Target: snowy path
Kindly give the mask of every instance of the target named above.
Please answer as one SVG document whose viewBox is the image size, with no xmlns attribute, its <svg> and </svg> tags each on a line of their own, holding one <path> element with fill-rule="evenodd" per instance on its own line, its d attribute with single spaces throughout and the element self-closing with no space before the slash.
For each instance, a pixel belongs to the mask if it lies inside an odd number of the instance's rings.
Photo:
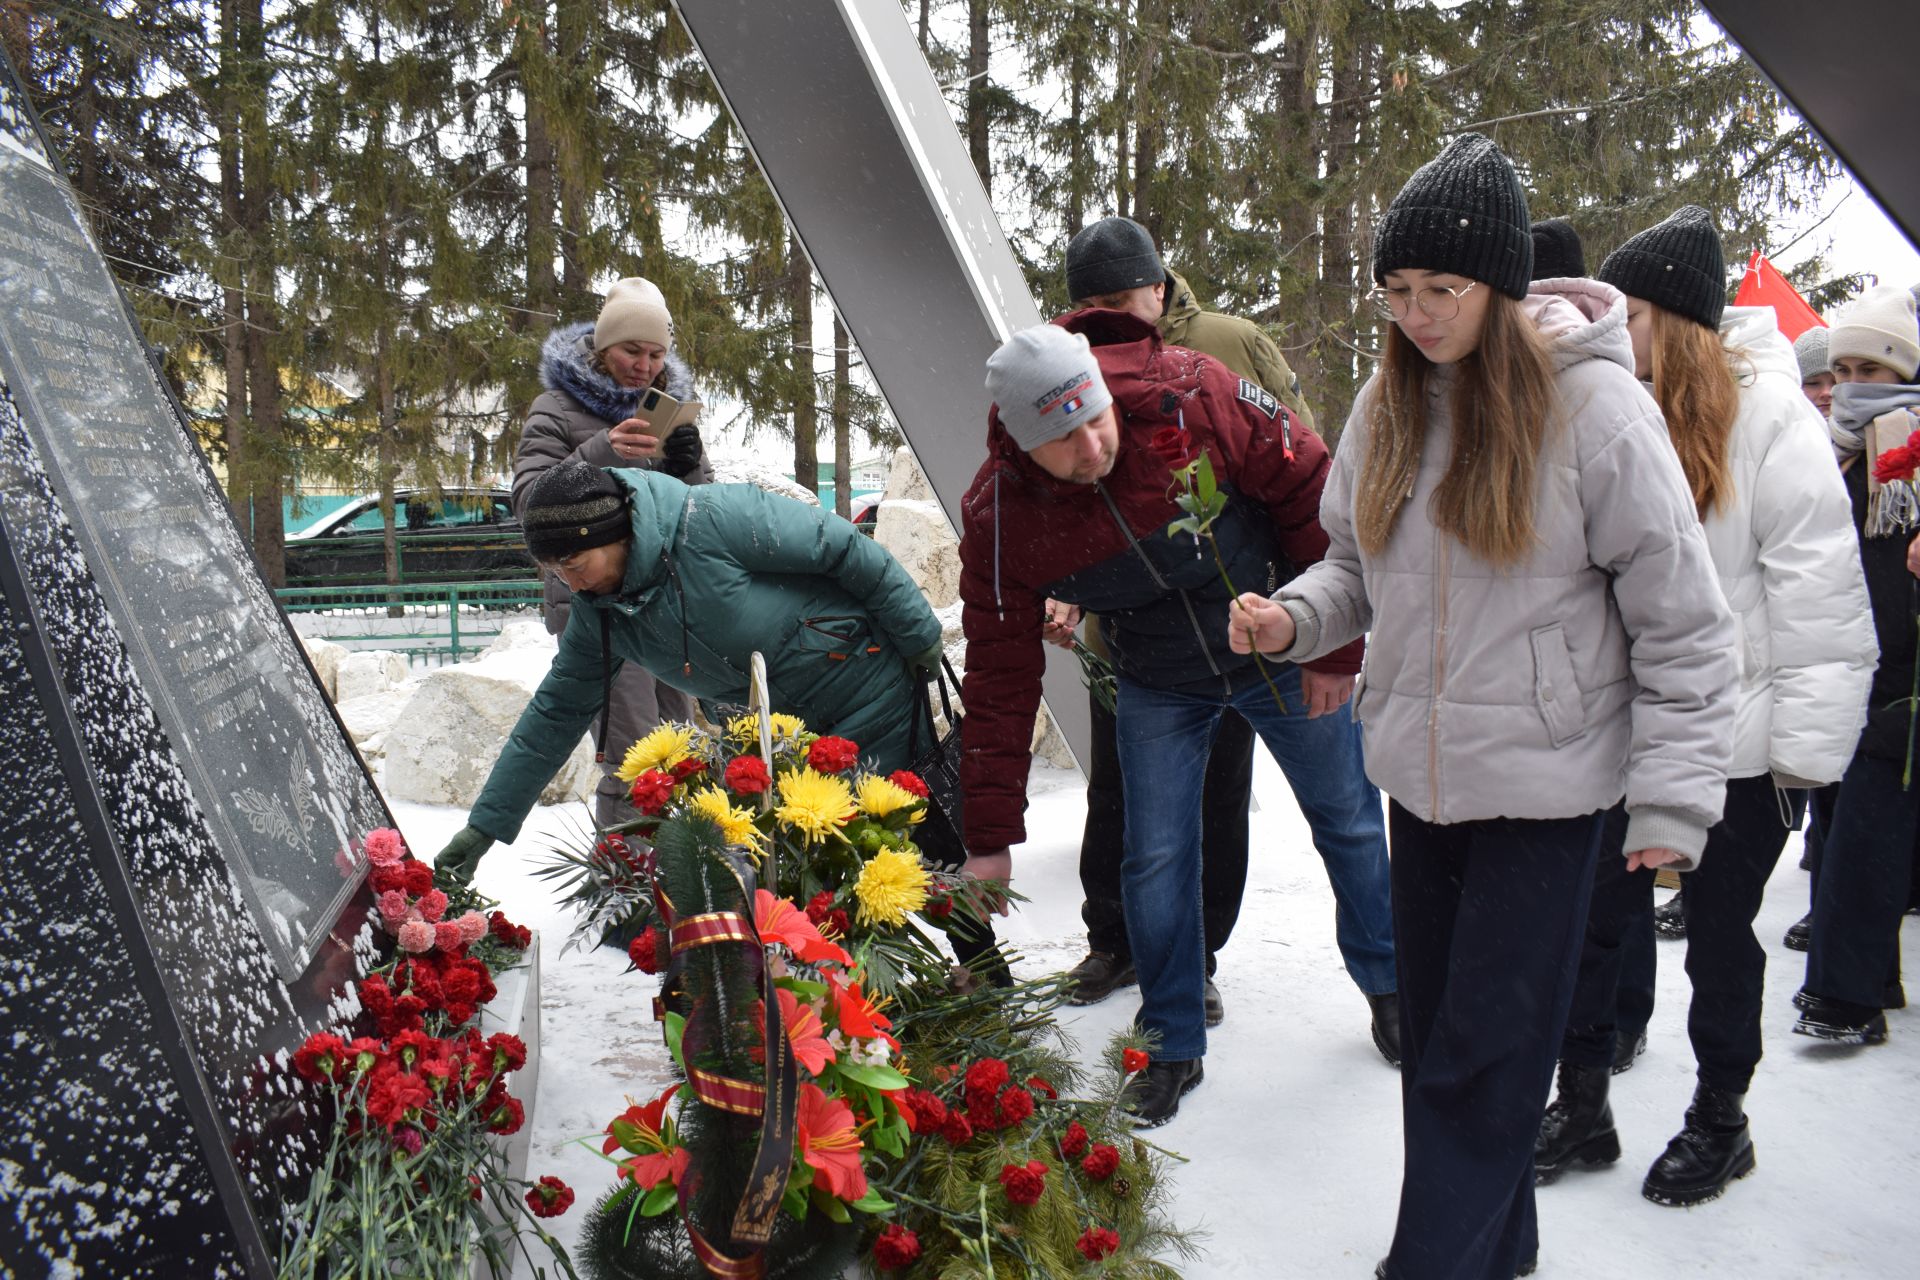
<svg viewBox="0 0 1920 1280">
<path fill-rule="evenodd" d="M 1680 943 L 1663 943 L 1651 1048 L 1633 1071 L 1614 1080 L 1613 1104 L 1627 1154 L 1613 1170 L 1572 1174 L 1541 1193 L 1541 1280 L 1738 1276 L 1743 1280 L 1913 1276 L 1920 1268 L 1908 1238 L 1920 1194 L 1920 1014 L 1890 1013 L 1890 1043 L 1863 1051 L 1824 1049 L 1790 1033 L 1805 958 L 1780 947 L 1780 935 L 1806 908 L 1797 836 L 1784 854 L 1758 925 L 1770 959 L 1763 1062 L 1749 1099 L 1760 1169 L 1718 1202 L 1687 1211 L 1655 1207 L 1638 1196 L 1640 1178 L 1678 1126 L 1693 1085 L 1684 1021 L 1688 992 Z M 1365 1278 L 1390 1241 L 1400 1170 L 1398 1079 L 1370 1046 L 1365 1003 L 1346 976 L 1333 942 L 1333 897 L 1283 779 L 1264 754 L 1256 778 L 1255 851 L 1245 909 L 1220 967 L 1227 1022 L 1212 1033 L 1206 1080 L 1157 1138 L 1194 1159 L 1177 1174 L 1183 1220 L 1209 1230 L 1206 1260 L 1184 1271 L 1190 1280 Z M 578 821 L 579 810 L 537 809 L 517 845 L 488 856 L 479 886 L 542 935 L 544 1056 L 529 1174 L 559 1173 L 588 1203 L 607 1183 L 596 1137 L 629 1092 L 642 1101 L 665 1085 L 665 1052 L 649 1015 L 652 979 L 621 975 L 626 959 L 610 950 L 559 955 L 569 926 L 544 883 L 527 875 L 528 858 Z M 1017 885 L 1035 901 L 1004 928 L 1033 973 L 1071 966 L 1083 952 L 1076 863 L 1085 796 L 1076 776 L 1039 771 L 1027 825 L 1035 838 L 1016 853 Z M 428 857 L 463 823 L 457 810 L 402 804 L 394 811 L 415 850 Z M 1126 991 L 1102 1005 L 1068 1012 L 1067 1025 L 1084 1050 L 1099 1046 L 1136 1008 Z M 577 1210 L 554 1225 L 569 1244 L 582 1221 Z M 1909 975 L 1920 960 L 1909 934 Z M 594 1134 L 592 1152 L 569 1140 Z"/>
</svg>

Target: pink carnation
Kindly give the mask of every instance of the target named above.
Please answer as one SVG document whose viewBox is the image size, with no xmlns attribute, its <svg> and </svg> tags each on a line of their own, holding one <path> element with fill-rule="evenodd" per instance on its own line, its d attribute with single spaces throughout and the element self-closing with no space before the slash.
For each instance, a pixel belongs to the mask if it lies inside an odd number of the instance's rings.
<svg viewBox="0 0 1920 1280">
<path fill-rule="evenodd" d="M 444 916 L 448 903 L 447 895 L 437 889 L 432 889 L 420 897 L 416 904 L 422 918 L 429 922 L 439 922 Z"/>
<path fill-rule="evenodd" d="M 398 932 L 398 941 L 401 948 L 409 953 L 420 954 L 432 949 L 436 942 L 435 926 L 418 920 L 411 920 L 402 925 Z"/>
<path fill-rule="evenodd" d="M 459 928 L 463 941 L 469 944 L 487 936 L 489 929 L 487 917 L 478 911 L 470 910 L 454 922 Z"/>
<path fill-rule="evenodd" d="M 390 828 L 380 828 L 369 833 L 364 844 L 369 861 L 376 865 L 389 865 L 399 863 L 405 856 L 406 850 L 398 832 Z"/>
<path fill-rule="evenodd" d="M 445 952 L 455 952 L 464 945 L 463 933 L 458 923 L 443 921 L 431 926 L 433 930 L 433 945 Z"/>
<path fill-rule="evenodd" d="M 409 906 L 405 896 L 400 890 L 388 890 L 378 895 L 377 907 L 380 914 L 390 931 L 398 929 L 409 917 Z"/>
</svg>

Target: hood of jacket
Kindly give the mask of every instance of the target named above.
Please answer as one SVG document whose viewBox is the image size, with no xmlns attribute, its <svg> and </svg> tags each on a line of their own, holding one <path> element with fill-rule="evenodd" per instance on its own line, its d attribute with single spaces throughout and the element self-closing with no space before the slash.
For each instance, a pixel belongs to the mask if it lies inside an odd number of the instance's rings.
<svg viewBox="0 0 1920 1280">
<path fill-rule="evenodd" d="M 1792 346 L 1778 328 L 1776 314 L 1770 306 L 1731 306 L 1726 308 L 1720 326 L 1720 332 L 1724 345 L 1737 356 L 1742 356 L 1754 374 L 1779 376 L 1788 379 L 1798 392 L 1800 381 L 1799 365 Z M 1735 360 L 1735 375 L 1744 374 L 1740 360 Z M 1743 384 L 1751 380 L 1742 376 Z"/>
<path fill-rule="evenodd" d="M 1534 282 L 1521 307 L 1549 342 L 1550 355 L 1556 374 L 1585 360 L 1606 360 L 1620 365 L 1630 374 L 1635 370 L 1631 340 L 1627 332 L 1626 296 L 1613 286 L 1587 278 L 1562 278 Z"/>
<path fill-rule="evenodd" d="M 1185 324 L 1203 312 L 1190 286 L 1180 274 L 1168 268 L 1162 321 L 1173 325 Z"/>
<path fill-rule="evenodd" d="M 592 414 L 610 423 L 618 423 L 632 417 L 645 388 L 623 388 L 593 366 L 593 322 L 581 322 L 554 329 L 543 344 L 539 378 L 546 389 L 563 392 L 573 397 Z M 676 353 L 669 352 L 662 372 L 651 385 L 682 401 L 697 398 L 690 369 Z"/>
</svg>

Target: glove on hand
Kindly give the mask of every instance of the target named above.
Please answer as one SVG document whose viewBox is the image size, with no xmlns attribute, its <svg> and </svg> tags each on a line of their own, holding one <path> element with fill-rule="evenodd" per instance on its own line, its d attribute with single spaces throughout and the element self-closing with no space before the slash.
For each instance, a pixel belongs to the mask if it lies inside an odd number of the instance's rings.
<svg viewBox="0 0 1920 1280">
<path fill-rule="evenodd" d="M 464 887 L 470 883 L 481 859 L 496 841 L 470 824 L 457 833 L 434 859 L 434 881 L 443 890 L 449 887 Z"/>
<path fill-rule="evenodd" d="M 932 646 L 908 659 L 909 665 L 918 677 L 924 679 L 932 679 L 939 673 L 944 655 L 944 644 L 937 642 Z"/>
<path fill-rule="evenodd" d="M 671 432 L 662 444 L 662 460 L 660 469 L 669 475 L 683 479 L 697 470 L 704 455 L 703 443 L 696 427 L 691 424 L 684 424 Z"/>
</svg>

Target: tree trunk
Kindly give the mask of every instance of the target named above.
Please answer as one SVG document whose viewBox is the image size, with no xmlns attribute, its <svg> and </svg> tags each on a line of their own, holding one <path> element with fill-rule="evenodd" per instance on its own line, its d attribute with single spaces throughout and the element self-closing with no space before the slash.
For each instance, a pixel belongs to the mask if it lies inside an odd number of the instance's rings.
<svg viewBox="0 0 1920 1280">
<path fill-rule="evenodd" d="M 844 518 L 851 519 L 851 442 L 850 383 L 850 337 L 836 309 L 833 328 L 834 350 L 833 396 L 831 413 L 834 439 L 835 511 Z"/>
<path fill-rule="evenodd" d="M 813 295 L 811 266 L 796 235 L 790 236 L 788 250 L 787 298 L 791 321 L 794 384 L 793 422 L 794 478 L 801 487 L 817 492 L 818 485 L 816 384 L 814 378 L 813 333 Z"/>
<path fill-rule="evenodd" d="M 222 339 L 224 350 L 226 471 L 228 502 L 243 539 L 252 544 L 252 515 L 248 449 L 246 321 L 242 269 L 237 248 L 245 222 L 240 172 L 240 96 L 243 86 L 237 69 L 239 57 L 239 0 L 222 0 L 220 14 L 220 76 L 216 99 L 221 240 L 225 250 L 213 259 L 222 291 Z"/>
<path fill-rule="evenodd" d="M 919 7 L 918 30 L 918 42 L 924 58 L 928 53 L 929 47 L 929 29 L 931 0 L 920 0 Z"/>
<path fill-rule="evenodd" d="M 1130 90 L 1132 78 L 1129 72 L 1132 49 L 1128 26 L 1131 16 L 1131 7 L 1127 0 L 1121 0 L 1115 22 L 1115 138 L 1114 205 L 1117 216 L 1131 216 L 1130 147 L 1133 105 Z"/>
<path fill-rule="evenodd" d="M 252 546 L 264 574 L 275 588 L 285 584 L 285 531 L 282 504 L 282 478 L 286 463 L 282 426 L 278 362 L 273 340 L 280 328 L 275 305 L 277 282 L 273 261 L 274 242 L 271 140 L 268 135 L 268 76 L 263 0 L 240 0 L 237 28 L 239 68 L 247 89 L 240 106 L 241 145 L 240 152 L 247 330 L 245 346 L 251 438 L 249 452 Z"/>
<path fill-rule="evenodd" d="M 512 324 L 515 331 L 524 331 L 533 318 L 530 312 L 556 312 L 557 300 L 555 211 L 555 155 L 550 126 L 550 107 L 543 92 L 535 91 L 528 74 L 529 65 L 545 58 L 544 2 L 528 16 L 526 0 L 522 0 L 519 10 L 520 85 L 525 105 L 526 237 L 526 309 L 513 312 Z"/>
<path fill-rule="evenodd" d="M 991 195 L 992 182 L 988 122 L 987 77 L 990 46 L 990 0 L 968 0 L 970 42 L 966 68 L 968 76 L 966 110 L 969 155 L 985 190 Z"/>
<path fill-rule="evenodd" d="M 1137 55 L 1132 115 L 1136 123 L 1136 135 L 1131 216 L 1147 228 L 1157 243 L 1164 243 L 1162 220 L 1152 195 L 1154 172 L 1158 163 L 1159 133 L 1155 108 L 1154 76 L 1159 56 L 1159 40 L 1144 36 Z M 1144 32 L 1150 23 L 1163 24 L 1167 16 L 1164 2 L 1151 4 L 1144 0 L 1139 6 L 1139 20 Z"/>
<path fill-rule="evenodd" d="M 1066 234 L 1070 237 L 1084 225 L 1085 195 L 1083 188 L 1087 166 L 1087 151 L 1085 133 L 1085 101 L 1088 73 L 1087 60 L 1083 44 L 1077 39 L 1079 23 L 1076 19 L 1069 65 L 1070 99 L 1068 126 L 1069 158 L 1066 187 L 1065 226 Z"/>
<path fill-rule="evenodd" d="M 1349 186 L 1360 140 L 1361 109 L 1357 101 L 1366 79 L 1362 43 L 1348 33 L 1335 48 L 1331 77 L 1331 99 L 1338 104 L 1327 113 L 1325 162 L 1327 198 L 1321 212 L 1320 290 L 1314 309 L 1321 329 L 1316 341 L 1298 352 L 1294 364 L 1310 406 L 1319 410 L 1317 421 L 1330 446 L 1337 441 L 1342 408 L 1357 382 L 1353 353 L 1333 342 L 1322 340 L 1327 332 L 1344 333 L 1350 330 L 1359 284 L 1357 280 L 1357 193 Z"/>
<path fill-rule="evenodd" d="M 583 158 L 572 148 L 563 146 L 558 150 L 562 269 L 562 295 L 557 309 L 562 316 L 580 315 L 591 309 L 593 265 L 589 260 L 591 194 L 587 189 Z M 559 0 L 556 26 L 557 54 L 562 76 L 579 76 L 590 51 L 593 23 L 593 0 Z"/>
</svg>

